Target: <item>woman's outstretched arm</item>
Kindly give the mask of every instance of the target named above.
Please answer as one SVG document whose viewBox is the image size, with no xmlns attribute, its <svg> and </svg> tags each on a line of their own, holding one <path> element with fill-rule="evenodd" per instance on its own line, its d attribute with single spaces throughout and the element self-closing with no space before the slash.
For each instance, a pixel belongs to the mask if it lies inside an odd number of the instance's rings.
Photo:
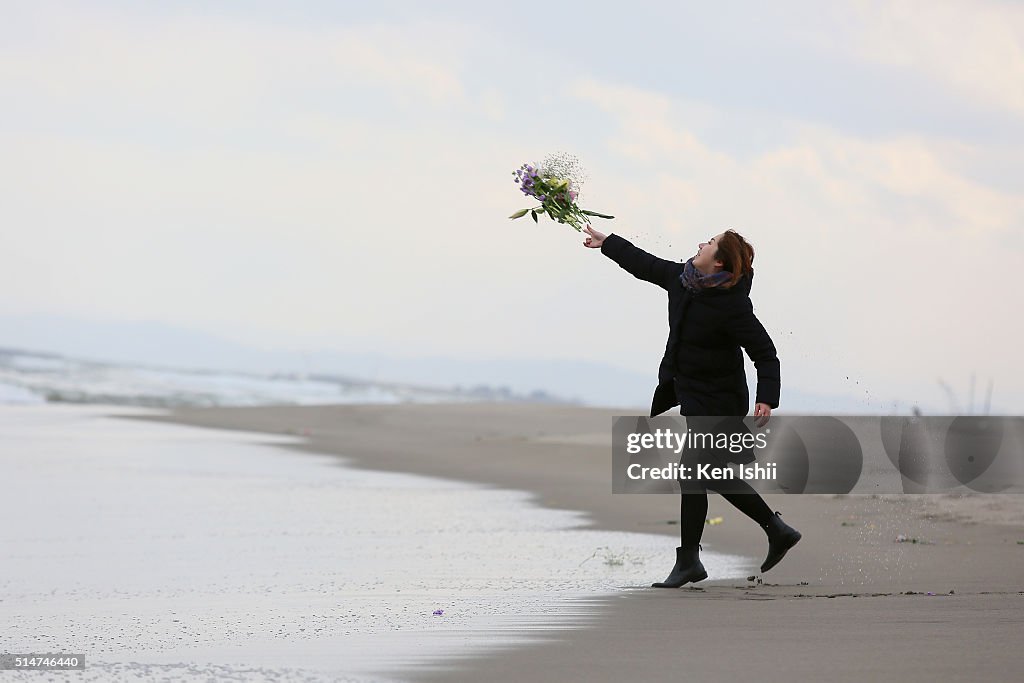
<svg viewBox="0 0 1024 683">
<path fill-rule="evenodd" d="M 613 260 L 621 267 L 638 279 L 644 280 L 668 289 L 683 271 L 683 264 L 659 258 L 635 246 L 627 240 L 615 234 L 605 235 L 588 226 L 584 229 L 589 236 L 584 241 L 584 245 L 591 248 L 600 248 L 601 252 Z"/>
</svg>

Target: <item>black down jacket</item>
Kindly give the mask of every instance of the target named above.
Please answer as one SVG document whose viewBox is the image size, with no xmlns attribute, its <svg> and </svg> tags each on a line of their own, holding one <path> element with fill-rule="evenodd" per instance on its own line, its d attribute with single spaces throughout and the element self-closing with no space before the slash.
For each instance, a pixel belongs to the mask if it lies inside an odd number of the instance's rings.
<svg viewBox="0 0 1024 683">
<path fill-rule="evenodd" d="M 668 292 L 669 333 L 664 356 L 659 367 L 658 384 L 652 401 L 651 416 L 660 414 L 679 404 L 681 415 L 730 416 L 745 416 L 749 409 L 749 399 L 741 347 L 746 350 L 757 371 L 756 402 L 778 408 L 780 391 L 780 365 L 774 343 L 754 313 L 749 296 L 752 274 L 745 276 L 732 288 L 711 288 L 694 294 L 683 286 L 680 279 L 685 264 L 659 258 L 635 246 L 621 236 L 609 234 L 600 250 L 633 276 L 660 286 Z"/>
</svg>

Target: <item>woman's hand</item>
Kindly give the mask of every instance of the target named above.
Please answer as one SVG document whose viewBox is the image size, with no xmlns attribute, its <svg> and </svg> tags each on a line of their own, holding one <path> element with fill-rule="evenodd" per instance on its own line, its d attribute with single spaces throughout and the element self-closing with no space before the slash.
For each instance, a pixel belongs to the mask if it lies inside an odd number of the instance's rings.
<svg viewBox="0 0 1024 683">
<path fill-rule="evenodd" d="M 758 427 L 762 427 L 766 425 L 770 418 L 772 409 L 768 404 L 762 403 L 756 403 L 755 405 L 754 416 L 761 419 L 755 422 Z"/>
<path fill-rule="evenodd" d="M 591 248 L 600 248 L 606 238 L 606 235 L 595 230 L 588 224 L 584 230 L 589 235 L 583 242 L 584 246 Z"/>
</svg>

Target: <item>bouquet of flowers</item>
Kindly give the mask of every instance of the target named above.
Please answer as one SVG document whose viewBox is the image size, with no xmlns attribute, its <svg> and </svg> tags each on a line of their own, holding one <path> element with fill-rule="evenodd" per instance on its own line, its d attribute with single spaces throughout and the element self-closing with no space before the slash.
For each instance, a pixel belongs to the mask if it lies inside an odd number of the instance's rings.
<svg viewBox="0 0 1024 683">
<path fill-rule="evenodd" d="M 578 160 L 568 155 L 554 155 L 547 157 L 539 166 L 528 162 L 513 172 L 514 180 L 520 187 L 520 191 L 527 196 L 535 198 L 541 203 L 539 207 L 523 209 L 509 216 L 510 219 L 518 219 L 529 213 L 536 223 L 540 214 L 545 214 L 559 223 L 568 224 L 578 231 L 582 231 L 583 227 L 590 222 L 588 217 L 611 219 L 615 217 L 581 208 L 576 203 L 581 183 L 581 172 Z"/>
</svg>

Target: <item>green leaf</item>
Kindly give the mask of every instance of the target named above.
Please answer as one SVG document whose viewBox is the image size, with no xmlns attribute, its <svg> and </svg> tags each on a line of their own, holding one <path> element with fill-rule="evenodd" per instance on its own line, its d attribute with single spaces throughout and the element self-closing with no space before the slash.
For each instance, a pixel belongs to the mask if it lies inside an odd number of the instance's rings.
<svg viewBox="0 0 1024 683">
<path fill-rule="evenodd" d="M 536 211 L 537 210 L 531 210 L 530 213 L 535 223 L 538 222 L 538 215 Z"/>
<path fill-rule="evenodd" d="M 509 216 L 510 219 L 517 219 L 522 217 L 526 215 L 529 211 L 529 209 L 523 209 L 516 212 Z"/>
<path fill-rule="evenodd" d="M 602 214 L 600 213 L 583 209 L 580 209 L 581 212 L 586 215 L 608 219 L 613 219 L 614 216 Z"/>
</svg>

